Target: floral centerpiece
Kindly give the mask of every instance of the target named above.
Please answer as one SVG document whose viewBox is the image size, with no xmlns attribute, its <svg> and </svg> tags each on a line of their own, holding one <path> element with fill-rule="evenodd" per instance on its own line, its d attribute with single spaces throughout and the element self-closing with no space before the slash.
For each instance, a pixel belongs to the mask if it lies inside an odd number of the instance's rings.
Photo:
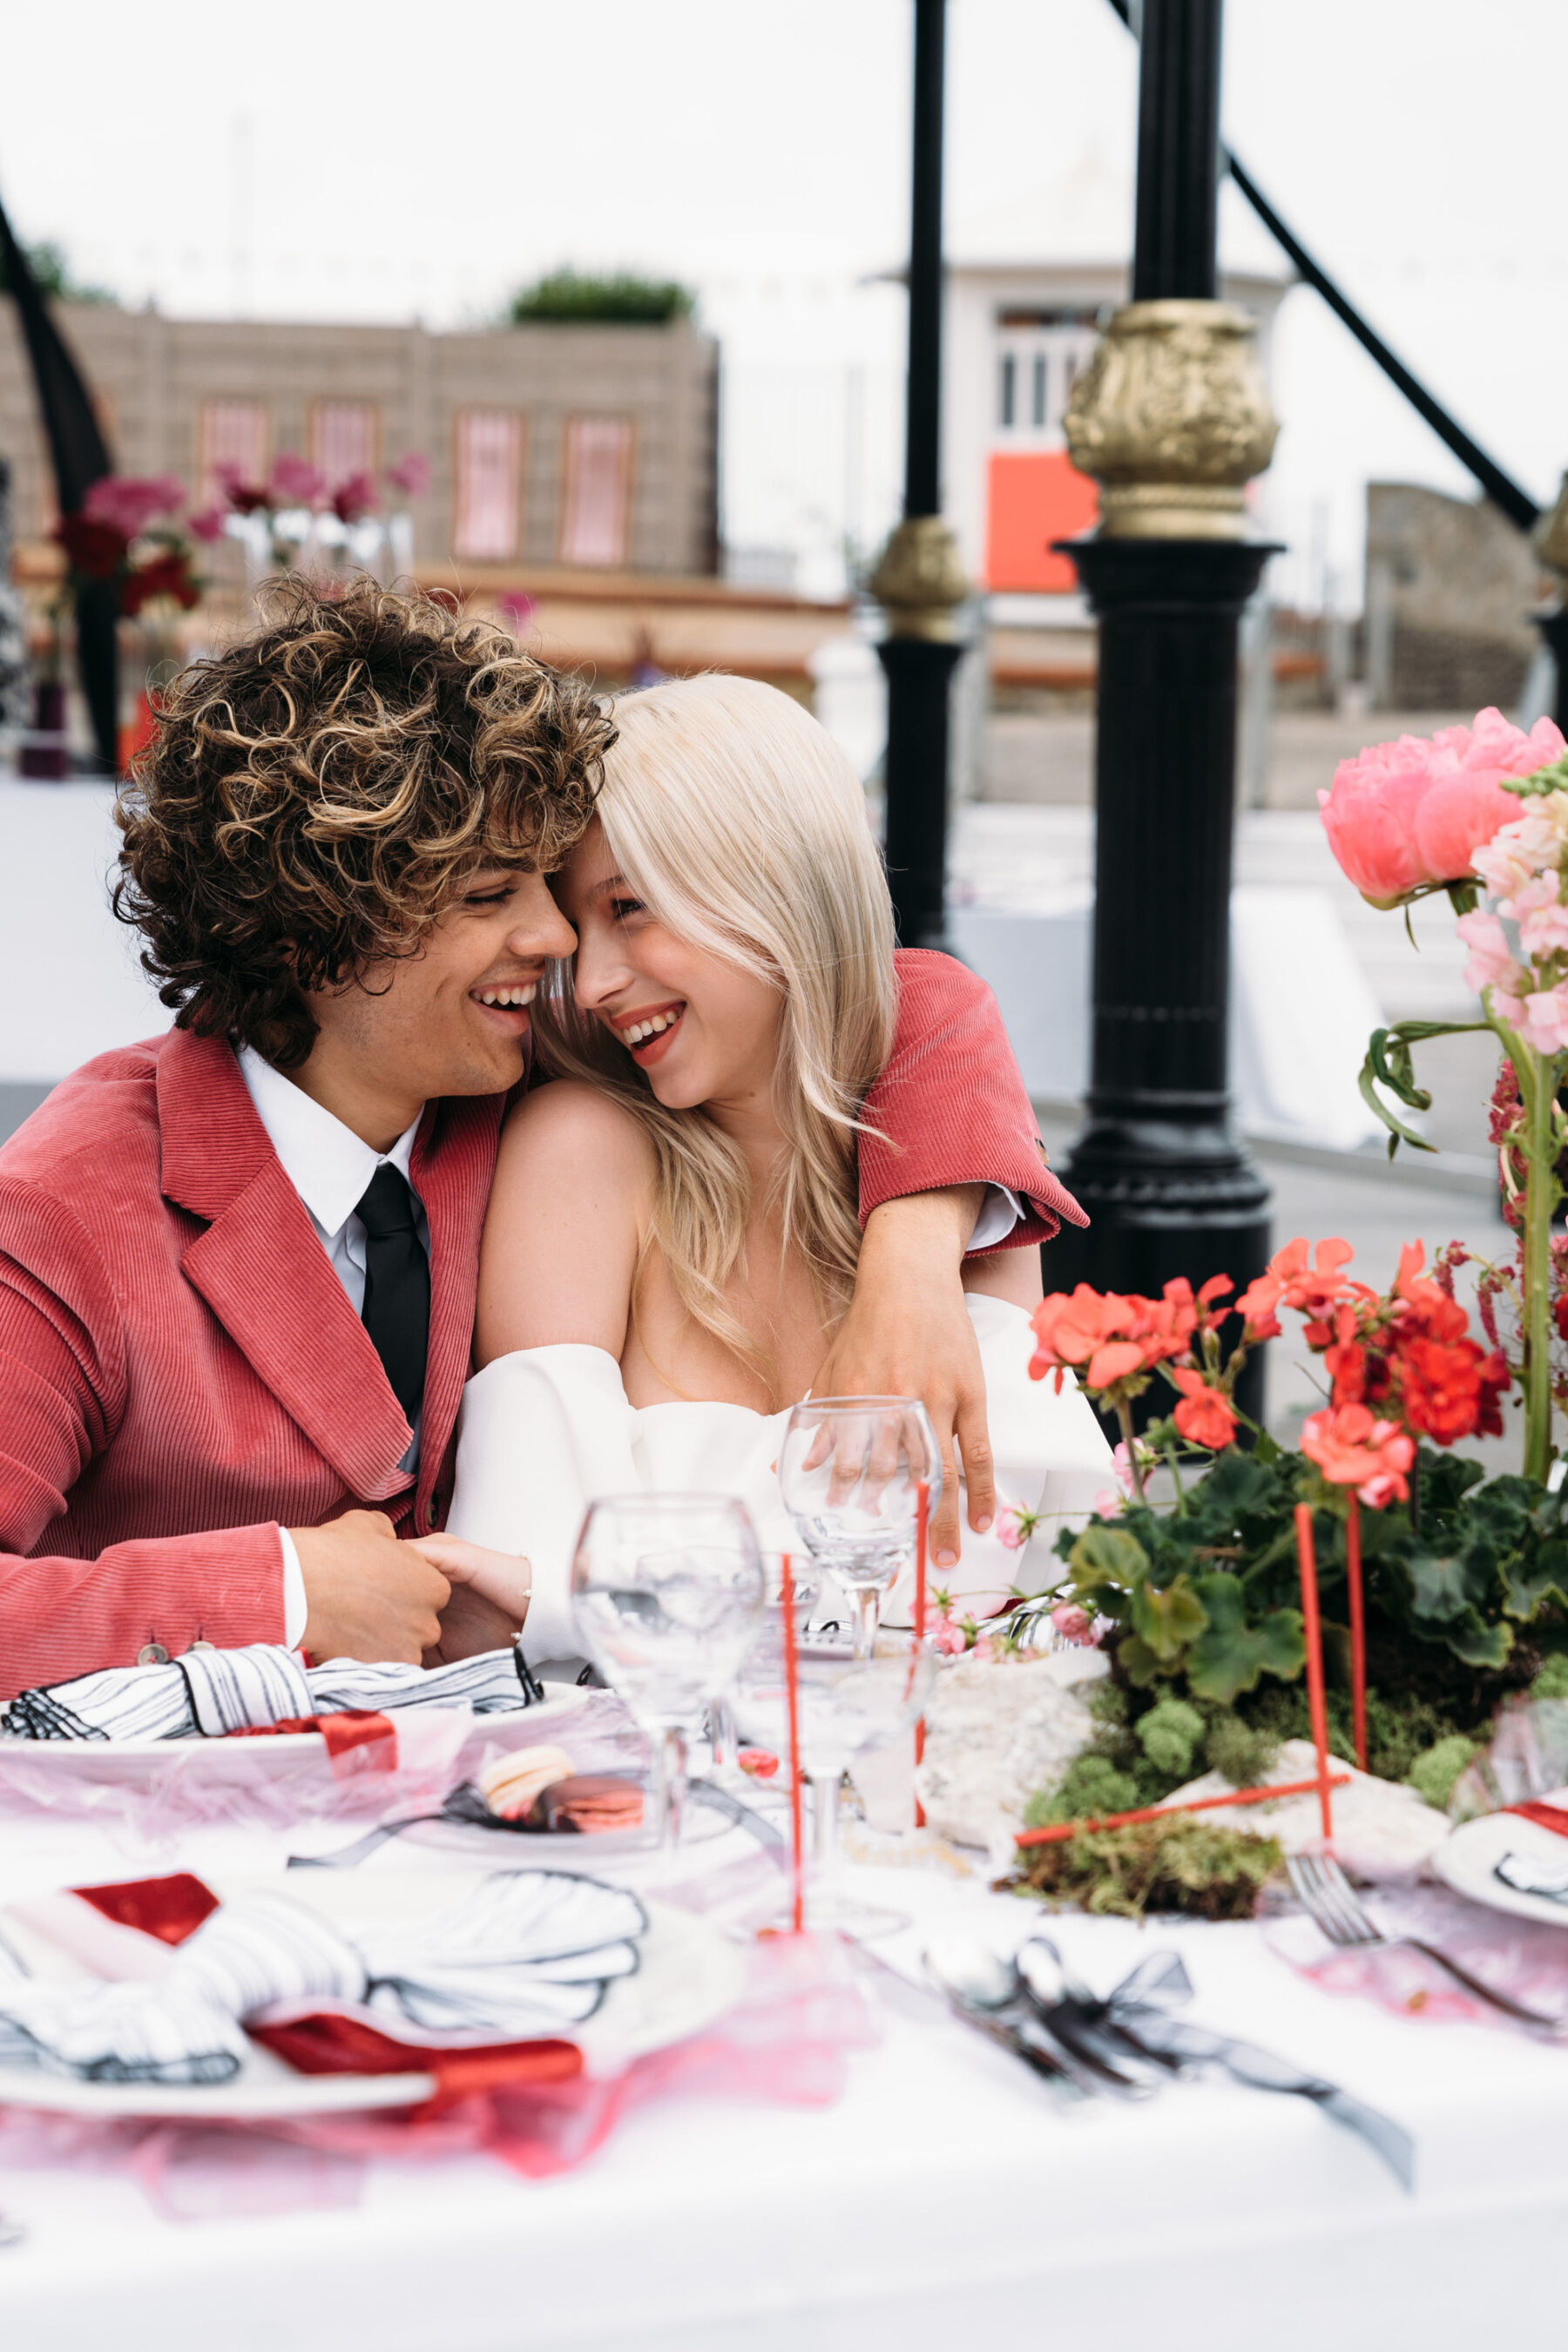
<svg viewBox="0 0 1568 2352">
<path fill-rule="evenodd" d="M 1450 1244 L 1428 1268 L 1421 1244 L 1407 1246 L 1386 1289 L 1359 1280 L 1343 1240 L 1292 1241 L 1238 1297 L 1229 1279 L 1168 1283 L 1159 1300 L 1078 1290 L 1047 1297 L 1036 1314 L 1035 1377 L 1075 1377 L 1121 1429 L 1118 1470 L 1126 1490 L 1057 1545 L 1066 1571 L 1044 1591 L 1015 1594 L 1002 1620 L 974 1633 L 993 1648 L 1062 1639 L 1068 1610 L 1109 1652 L 1112 1673 L 1093 1698 L 1097 1734 L 1033 1811 L 1043 1824 L 1156 1803 L 1205 1764 L 1237 1782 L 1257 1780 L 1279 1740 L 1306 1731 L 1303 1627 L 1295 1550 L 1297 1507 L 1308 1507 L 1322 1601 L 1333 1744 L 1348 1758 L 1359 1731 L 1370 1769 L 1441 1804 L 1510 1694 L 1568 1686 L 1568 1498 L 1551 1486 L 1553 1411 L 1568 1402 L 1568 1244 L 1552 1227 L 1568 1165 L 1568 1121 L 1558 1097 L 1568 1075 L 1568 745 L 1546 719 L 1527 734 L 1489 709 L 1473 725 L 1375 747 L 1341 766 L 1321 808 L 1336 859 L 1371 903 L 1390 909 L 1443 892 L 1454 906 L 1480 1015 L 1468 1023 L 1400 1022 L 1373 1034 L 1362 1089 L 1390 1130 L 1390 1147 L 1431 1148 L 1399 1113 L 1429 1108 L 1411 1053 L 1425 1039 L 1463 1029 L 1494 1031 L 1501 1057 L 1491 1124 L 1512 1251 L 1495 1265 Z M 1291 1452 L 1248 1421 L 1236 1402 L 1237 1375 L 1250 1351 L 1279 1332 L 1281 1313 L 1299 1315 L 1324 1392 Z M 1521 1400 L 1521 1470 L 1493 1476 L 1454 1447 L 1502 1433 L 1505 1399 Z M 1366 1692 L 1356 1721 L 1350 1693 L 1352 1615 L 1363 1594 Z M 1132 1405 L 1158 1380 L 1171 1390 L 1170 1410 L 1134 1436 Z"/>
<path fill-rule="evenodd" d="M 414 451 L 384 469 L 379 482 L 370 470 L 358 469 L 329 490 L 326 474 L 295 452 L 282 452 L 266 482 L 247 481 L 237 466 L 219 467 L 216 475 L 218 497 L 192 520 L 192 530 L 211 543 L 228 534 L 241 541 L 253 585 L 269 572 L 302 569 L 331 573 L 336 569 L 359 568 L 389 579 L 412 565 L 414 549 L 409 501 L 424 494 L 431 475 L 427 458 Z"/>
</svg>

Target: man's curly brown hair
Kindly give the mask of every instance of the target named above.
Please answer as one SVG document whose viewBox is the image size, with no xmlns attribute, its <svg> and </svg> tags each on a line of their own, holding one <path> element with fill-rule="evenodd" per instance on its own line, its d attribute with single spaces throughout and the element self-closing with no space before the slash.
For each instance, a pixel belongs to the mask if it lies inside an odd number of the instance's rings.
<svg viewBox="0 0 1568 2352">
<path fill-rule="evenodd" d="M 410 955 L 482 864 L 552 871 L 586 828 L 615 728 L 590 688 L 525 653 L 507 628 L 363 582 L 332 597 L 295 578 L 275 588 L 258 633 L 178 674 L 156 710 L 156 735 L 116 805 L 122 839 L 114 912 L 146 937 L 142 961 L 181 1027 L 246 1042 L 283 1070 L 303 1064 L 317 1034 L 306 992 L 349 985 L 376 961 Z"/>
</svg>

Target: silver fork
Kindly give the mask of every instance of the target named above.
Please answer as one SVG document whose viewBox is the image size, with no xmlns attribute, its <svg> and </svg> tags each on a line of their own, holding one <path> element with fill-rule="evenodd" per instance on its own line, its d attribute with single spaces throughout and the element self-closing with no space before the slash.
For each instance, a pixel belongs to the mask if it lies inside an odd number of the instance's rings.
<svg viewBox="0 0 1568 2352">
<path fill-rule="evenodd" d="M 1306 1911 L 1330 1943 L 1346 1949 L 1402 1946 L 1419 1952 L 1442 1968 L 1470 1993 L 1518 2021 L 1555 2035 L 1568 2034 L 1568 2018 L 1554 2018 L 1523 2005 L 1483 1981 L 1442 1950 L 1412 1935 L 1386 1936 L 1374 1925 L 1356 1895 L 1338 1862 L 1330 1854 L 1300 1854 L 1288 1858 L 1287 1868 L 1291 1885 Z"/>
</svg>

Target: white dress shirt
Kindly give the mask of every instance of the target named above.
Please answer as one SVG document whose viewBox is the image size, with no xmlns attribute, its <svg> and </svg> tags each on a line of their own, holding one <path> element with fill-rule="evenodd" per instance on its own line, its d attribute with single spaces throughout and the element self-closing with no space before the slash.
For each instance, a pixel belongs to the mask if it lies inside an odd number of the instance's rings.
<svg viewBox="0 0 1568 2352">
<path fill-rule="evenodd" d="M 303 1202 L 318 1236 L 356 1316 L 363 1315 L 366 1265 L 366 1233 L 355 1208 L 380 1166 L 391 1163 L 408 1181 L 412 1151 L 423 1109 L 386 1153 L 377 1153 L 355 1133 L 247 1045 L 237 1048 L 239 1068 L 250 1097 L 284 1171 Z M 304 1631 L 309 1608 L 297 1549 L 286 1528 L 282 1532 L 285 1643 L 297 1648 Z M 411 1443 L 400 1466 L 410 1471 L 418 1468 L 421 1422 L 416 1416 Z M 416 1192 L 415 1195 L 418 1238 L 428 1254 L 428 1223 Z"/>
</svg>

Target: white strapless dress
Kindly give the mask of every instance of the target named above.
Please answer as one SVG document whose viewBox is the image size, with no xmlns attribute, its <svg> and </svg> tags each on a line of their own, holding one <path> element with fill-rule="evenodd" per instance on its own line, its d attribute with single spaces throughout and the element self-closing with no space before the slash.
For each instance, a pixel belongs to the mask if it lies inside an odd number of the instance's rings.
<svg viewBox="0 0 1568 2352">
<path fill-rule="evenodd" d="M 763 1550 L 794 1549 L 798 1540 L 779 1499 L 776 1461 L 788 1413 L 767 1416 L 731 1403 L 676 1402 L 634 1410 L 614 1356 L 591 1345 L 561 1344 L 512 1352 L 491 1362 L 467 1384 L 448 1531 L 488 1548 L 530 1558 L 534 1579 L 522 1649 L 535 1669 L 580 1656 L 570 1605 L 570 1562 L 586 1504 L 601 1496 L 643 1491 L 728 1493 L 748 1505 Z M 1037 1590 L 1050 1579 L 1052 1549 L 1060 1528 L 1081 1523 L 1114 1480 L 1110 1447 L 1089 1402 L 1066 1375 L 1061 1393 L 1027 1377 L 1034 1337 L 1025 1310 L 982 1294 L 967 1300 L 981 1348 L 1000 1503 L 1038 1511 L 1040 1523 L 1026 1553 L 964 1528 L 961 1563 L 940 1580 L 976 1613 L 987 1613 L 1016 1585 Z M 885 1612 L 889 1622 L 908 1622 L 908 1594 L 896 1586 Z"/>
</svg>

